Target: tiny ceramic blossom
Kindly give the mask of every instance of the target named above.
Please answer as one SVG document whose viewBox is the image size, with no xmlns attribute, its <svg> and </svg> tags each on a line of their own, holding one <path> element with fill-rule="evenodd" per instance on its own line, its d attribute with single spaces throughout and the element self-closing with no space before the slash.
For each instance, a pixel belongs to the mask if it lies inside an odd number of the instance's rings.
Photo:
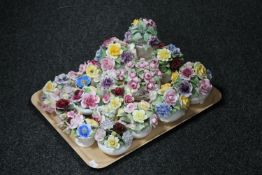
<svg viewBox="0 0 262 175">
<path fill-rule="evenodd" d="M 170 50 L 169 50 L 165 48 L 161 49 L 160 48 L 157 52 L 157 58 L 161 61 L 169 61 L 170 57 L 171 59 L 171 54 Z"/>
</svg>

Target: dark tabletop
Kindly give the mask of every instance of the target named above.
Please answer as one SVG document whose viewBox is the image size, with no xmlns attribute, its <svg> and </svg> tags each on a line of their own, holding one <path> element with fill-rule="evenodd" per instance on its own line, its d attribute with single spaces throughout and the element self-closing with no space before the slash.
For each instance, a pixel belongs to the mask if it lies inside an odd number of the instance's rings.
<svg viewBox="0 0 262 175">
<path fill-rule="evenodd" d="M 118 174 L 255 174 L 262 174 L 262 92 L 261 88 L 262 74 L 262 58 L 261 49 L 262 43 L 261 30 L 261 2 L 255 0 L 237 1 L 222 0 L 212 2 L 208 0 L 179 0 L 139 1 L 123 0 L 115 1 L 111 0 L 103 1 L 48 1 L 41 0 L 37 1 L 8 1 L 0 3 L 0 68 L 1 74 L 0 109 L 0 174 Z M 133 19 L 140 17 L 152 18 L 157 24 L 160 39 L 166 43 L 174 43 L 184 54 L 186 60 L 201 61 L 214 72 L 213 84 L 223 92 L 223 101 L 189 121 L 105 169 L 97 170 L 88 167 L 81 159 L 31 104 L 30 97 L 36 91 L 42 88 L 47 80 L 53 80 L 54 76 L 72 70 L 77 70 L 79 64 L 94 57 L 96 51 L 104 39 L 115 36 L 121 39 Z"/>
</svg>

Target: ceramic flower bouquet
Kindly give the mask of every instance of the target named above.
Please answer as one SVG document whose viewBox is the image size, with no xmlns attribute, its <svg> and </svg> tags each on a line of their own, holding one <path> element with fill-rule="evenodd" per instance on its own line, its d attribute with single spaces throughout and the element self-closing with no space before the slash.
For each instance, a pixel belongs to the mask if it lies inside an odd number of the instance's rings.
<svg viewBox="0 0 262 175">
<path fill-rule="evenodd" d="M 54 81 L 48 81 L 42 89 L 41 103 L 42 109 L 49 113 L 55 113 L 56 122 L 63 131 L 74 138 L 76 144 L 82 147 L 91 147 L 96 141 L 100 150 L 109 155 L 119 155 L 125 153 L 131 147 L 133 139 L 138 139 L 146 137 L 157 125 L 159 120 L 165 123 L 173 122 L 184 116 L 191 104 L 199 104 L 203 103 L 213 87 L 210 82 L 211 76 L 210 72 L 204 65 L 199 62 L 188 62 L 183 65 L 183 55 L 178 47 L 172 44 L 165 45 L 158 39 L 157 34 L 156 25 L 154 21 L 146 19 L 135 19 L 125 34 L 125 38 L 123 41 L 114 37 L 104 41 L 96 53 L 95 58 L 80 65 L 78 71 L 71 71 L 66 74 L 61 74 L 55 77 Z"/>
</svg>

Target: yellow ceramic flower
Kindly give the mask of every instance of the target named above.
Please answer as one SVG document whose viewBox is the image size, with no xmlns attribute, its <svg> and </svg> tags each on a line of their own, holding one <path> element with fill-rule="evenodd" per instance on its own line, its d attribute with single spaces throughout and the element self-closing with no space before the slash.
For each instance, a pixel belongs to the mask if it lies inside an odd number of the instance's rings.
<svg viewBox="0 0 262 175">
<path fill-rule="evenodd" d="M 139 110 L 140 109 L 141 109 L 145 111 L 149 110 L 150 106 L 150 103 L 147 102 L 143 100 L 142 101 L 138 103 Z"/>
<path fill-rule="evenodd" d="M 146 114 L 144 110 L 134 110 L 133 114 L 133 118 L 135 122 L 144 123 L 144 120 L 148 119 L 147 118 Z"/>
<path fill-rule="evenodd" d="M 172 83 L 175 83 L 178 79 L 179 75 L 178 71 L 176 71 L 172 73 L 171 77 Z"/>
<path fill-rule="evenodd" d="M 98 67 L 92 64 L 89 64 L 86 69 L 86 73 L 88 77 L 89 76 L 91 78 L 93 78 L 98 77 L 99 73 L 99 69 L 97 68 Z"/>
<path fill-rule="evenodd" d="M 119 141 L 118 137 L 113 136 L 115 135 L 110 135 L 107 140 L 106 142 L 106 146 L 110 148 L 117 149 L 120 147 Z"/>
<path fill-rule="evenodd" d="M 199 62 L 196 62 L 194 65 L 194 70 L 197 75 L 197 76 L 202 77 L 206 76 L 207 75 L 207 71 L 204 65 Z"/>
<path fill-rule="evenodd" d="M 116 58 L 120 55 L 122 54 L 123 50 L 121 49 L 121 45 L 118 43 L 112 43 L 110 44 L 109 44 L 106 52 L 108 56 L 109 56 L 115 59 Z"/>
<path fill-rule="evenodd" d="M 109 104 L 111 108 L 116 109 L 117 109 L 121 106 L 123 99 L 122 99 L 118 97 L 113 97 L 112 99 L 111 97 L 110 103 L 111 104 Z"/>
<path fill-rule="evenodd" d="M 169 50 L 165 48 L 161 49 L 160 48 L 157 52 L 157 58 L 161 61 L 169 61 L 169 58 L 171 58 L 171 54 L 170 50 Z"/>
<path fill-rule="evenodd" d="M 50 81 L 48 81 L 43 88 L 43 91 L 46 92 L 51 92 L 55 89 L 55 85 Z"/>
<path fill-rule="evenodd" d="M 166 84 L 161 85 L 161 87 L 159 91 L 160 94 L 164 94 L 165 91 L 171 88 L 171 84 L 170 83 L 166 83 Z"/>
<path fill-rule="evenodd" d="M 184 109 L 188 109 L 190 105 L 190 99 L 188 97 L 184 96 L 180 96 L 180 103 L 182 108 Z"/>
<path fill-rule="evenodd" d="M 137 26 L 139 23 L 140 22 L 139 19 L 134 19 L 132 23 L 132 25 Z"/>
<path fill-rule="evenodd" d="M 88 118 L 84 120 L 93 127 L 98 127 L 99 126 L 97 122 L 93 119 L 91 119 Z"/>
</svg>

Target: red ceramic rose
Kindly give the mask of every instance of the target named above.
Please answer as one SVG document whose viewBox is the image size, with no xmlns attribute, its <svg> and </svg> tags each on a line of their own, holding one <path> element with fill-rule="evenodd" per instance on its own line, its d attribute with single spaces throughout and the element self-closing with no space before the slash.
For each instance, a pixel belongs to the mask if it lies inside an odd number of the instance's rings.
<svg viewBox="0 0 262 175">
<path fill-rule="evenodd" d="M 61 110 L 65 110 L 69 107 L 70 101 L 65 99 L 61 99 L 57 101 L 56 104 L 56 108 Z"/>
<path fill-rule="evenodd" d="M 123 96 L 124 94 L 124 88 L 118 87 L 117 87 L 111 91 L 113 92 L 112 93 L 117 96 Z"/>
</svg>

